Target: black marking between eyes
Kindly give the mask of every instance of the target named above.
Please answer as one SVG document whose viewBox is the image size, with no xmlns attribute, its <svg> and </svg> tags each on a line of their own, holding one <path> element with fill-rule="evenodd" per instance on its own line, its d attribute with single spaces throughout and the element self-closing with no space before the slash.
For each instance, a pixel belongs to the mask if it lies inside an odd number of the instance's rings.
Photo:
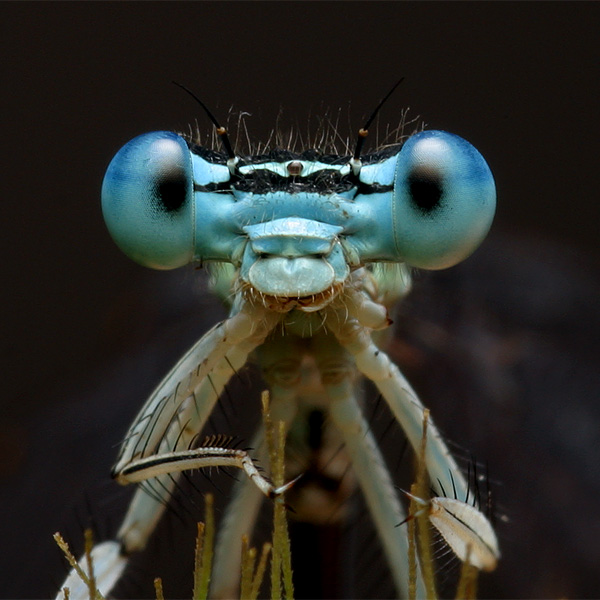
<svg viewBox="0 0 600 600">
<path fill-rule="evenodd" d="M 274 149 L 269 153 L 252 156 L 241 157 L 237 165 L 237 170 L 228 181 L 204 185 L 194 184 L 194 192 L 229 192 L 233 189 L 239 191 L 257 194 L 264 194 L 278 191 L 282 191 L 293 194 L 302 192 L 328 194 L 348 192 L 355 188 L 358 194 L 386 193 L 393 190 L 393 185 L 365 184 L 352 173 L 341 175 L 337 169 L 321 169 L 307 176 L 280 175 L 267 169 L 259 169 L 260 165 L 269 162 L 307 161 L 336 166 L 349 164 L 350 156 L 323 154 L 313 149 L 298 153 L 281 149 Z M 227 164 L 227 155 L 187 142 L 190 151 L 209 163 L 223 165 Z M 401 145 L 393 145 L 374 153 L 362 156 L 360 162 L 364 165 L 380 162 L 400 152 Z M 256 169 L 243 175 L 238 172 L 241 167 L 255 165 Z"/>
<path fill-rule="evenodd" d="M 342 176 L 336 171 L 323 170 L 302 178 L 290 176 L 282 176 L 266 170 L 258 170 L 258 171 L 238 177 L 233 178 L 229 181 L 212 183 L 206 185 L 194 184 L 194 192 L 229 192 L 233 190 L 256 194 L 266 194 L 281 191 L 292 194 L 297 193 L 316 193 L 324 195 L 347 192 L 354 189 L 357 194 L 366 195 L 370 194 L 391 192 L 394 185 L 372 184 L 366 184 L 359 181 L 351 174 Z"/>
</svg>

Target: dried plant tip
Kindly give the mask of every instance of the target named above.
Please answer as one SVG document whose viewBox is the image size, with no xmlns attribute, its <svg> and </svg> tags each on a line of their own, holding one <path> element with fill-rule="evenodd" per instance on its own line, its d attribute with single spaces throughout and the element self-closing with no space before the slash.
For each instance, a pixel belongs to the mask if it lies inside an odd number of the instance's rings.
<svg viewBox="0 0 600 600">
<path fill-rule="evenodd" d="M 58 533 L 53 537 L 66 557 L 72 569 L 64 583 L 63 588 L 57 595 L 57 599 L 65 600 L 64 588 L 69 588 L 69 597 L 75 600 L 88 600 L 89 598 L 102 599 L 104 594 L 109 592 L 123 573 L 126 563 L 126 559 L 121 553 L 121 548 L 119 543 L 112 541 L 103 542 L 88 550 L 78 562 L 71 552 L 68 545 Z M 93 578 L 89 575 L 93 571 Z"/>
<path fill-rule="evenodd" d="M 156 600 L 164 600 L 163 588 L 162 587 L 162 578 L 158 577 L 154 579 L 154 585 Z"/>
</svg>

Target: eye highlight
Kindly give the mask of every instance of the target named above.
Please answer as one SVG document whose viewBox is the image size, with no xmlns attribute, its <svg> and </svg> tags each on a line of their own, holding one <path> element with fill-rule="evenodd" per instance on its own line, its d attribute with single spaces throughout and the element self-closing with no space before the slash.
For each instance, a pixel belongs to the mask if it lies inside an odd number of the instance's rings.
<svg viewBox="0 0 600 600">
<path fill-rule="evenodd" d="M 409 265 L 427 269 L 440 269 L 452 266 L 469 256 L 481 242 L 489 230 L 495 211 L 495 184 L 489 167 L 479 152 L 470 144 L 458 136 L 442 131 L 425 131 L 410 138 L 399 153 L 395 171 L 393 199 L 394 236 L 398 256 Z"/>
</svg>

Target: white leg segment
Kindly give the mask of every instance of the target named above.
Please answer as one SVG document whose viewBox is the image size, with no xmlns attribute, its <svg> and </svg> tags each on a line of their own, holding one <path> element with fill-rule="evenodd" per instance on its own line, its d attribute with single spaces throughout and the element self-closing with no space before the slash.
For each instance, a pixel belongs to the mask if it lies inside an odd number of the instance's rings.
<svg viewBox="0 0 600 600">
<path fill-rule="evenodd" d="M 353 356 L 358 370 L 375 384 L 388 404 L 392 412 L 401 426 L 414 449 L 418 450 L 422 436 L 424 407 L 410 385 L 390 358 L 373 343 L 369 329 L 361 325 L 356 319 L 349 318 L 337 311 L 327 317 L 326 325 L 334 334 L 342 346 Z M 431 419 L 428 423 L 425 461 L 432 485 L 441 492 L 440 483 L 447 492 L 456 489 L 458 499 L 466 499 L 468 487 L 467 483 Z"/>
<path fill-rule="evenodd" d="M 407 597 L 409 576 L 408 569 L 408 541 L 406 528 L 395 527 L 405 518 L 405 512 L 398 498 L 384 460 L 371 433 L 354 396 L 352 383 L 347 380 L 337 385 L 325 386 L 331 401 L 329 413 L 333 422 L 341 432 L 352 461 L 352 466 L 368 506 L 389 563 L 399 597 Z M 418 572 L 417 581 L 417 595 L 421 598 L 425 596 L 422 580 Z"/>
<path fill-rule="evenodd" d="M 279 495 L 290 486 L 286 485 L 276 489 L 257 469 L 246 451 L 219 447 L 201 447 L 190 450 L 172 452 L 144 458 L 130 463 L 127 468 L 122 471 L 119 479 L 119 483 L 134 483 L 144 481 L 165 474 L 171 474 L 189 470 L 211 467 L 235 467 L 243 470 L 250 479 L 264 495 L 271 498 Z"/>
</svg>

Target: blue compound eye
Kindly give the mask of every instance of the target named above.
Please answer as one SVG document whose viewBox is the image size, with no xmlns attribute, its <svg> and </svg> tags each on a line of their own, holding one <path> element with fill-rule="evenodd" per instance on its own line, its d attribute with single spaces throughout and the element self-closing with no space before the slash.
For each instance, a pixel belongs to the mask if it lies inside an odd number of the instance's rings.
<svg viewBox="0 0 600 600">
<path fill-rule="evenodd" d="M 412 266 L 428 269 L 440 269 L 452 266 L 469 256 L 481 242 L 489 230 L 495 211 L 495 184 L 489 167 L 479 152 L 470 144 L 458 136 L 441 131 L 425 131 L 412 137 L 406 142 L 398 156 L 394 181 L 393 202 L 394 230 L 396 249 L 400 258 Z"/>
<path fill-rule="evenodd" d="M 193 178 L 191 157 L 186 142 L 174 133 L 163 131 L 145 134 L 134 138 L 117 153 L 107 169 L 102 188 L 102 209 L 107 226 L 115 242 L 132 259 L 145 266 L 158 269 L 170 269 L 185 265 L 193 259 L 194 247 Z"/>
</svg>

